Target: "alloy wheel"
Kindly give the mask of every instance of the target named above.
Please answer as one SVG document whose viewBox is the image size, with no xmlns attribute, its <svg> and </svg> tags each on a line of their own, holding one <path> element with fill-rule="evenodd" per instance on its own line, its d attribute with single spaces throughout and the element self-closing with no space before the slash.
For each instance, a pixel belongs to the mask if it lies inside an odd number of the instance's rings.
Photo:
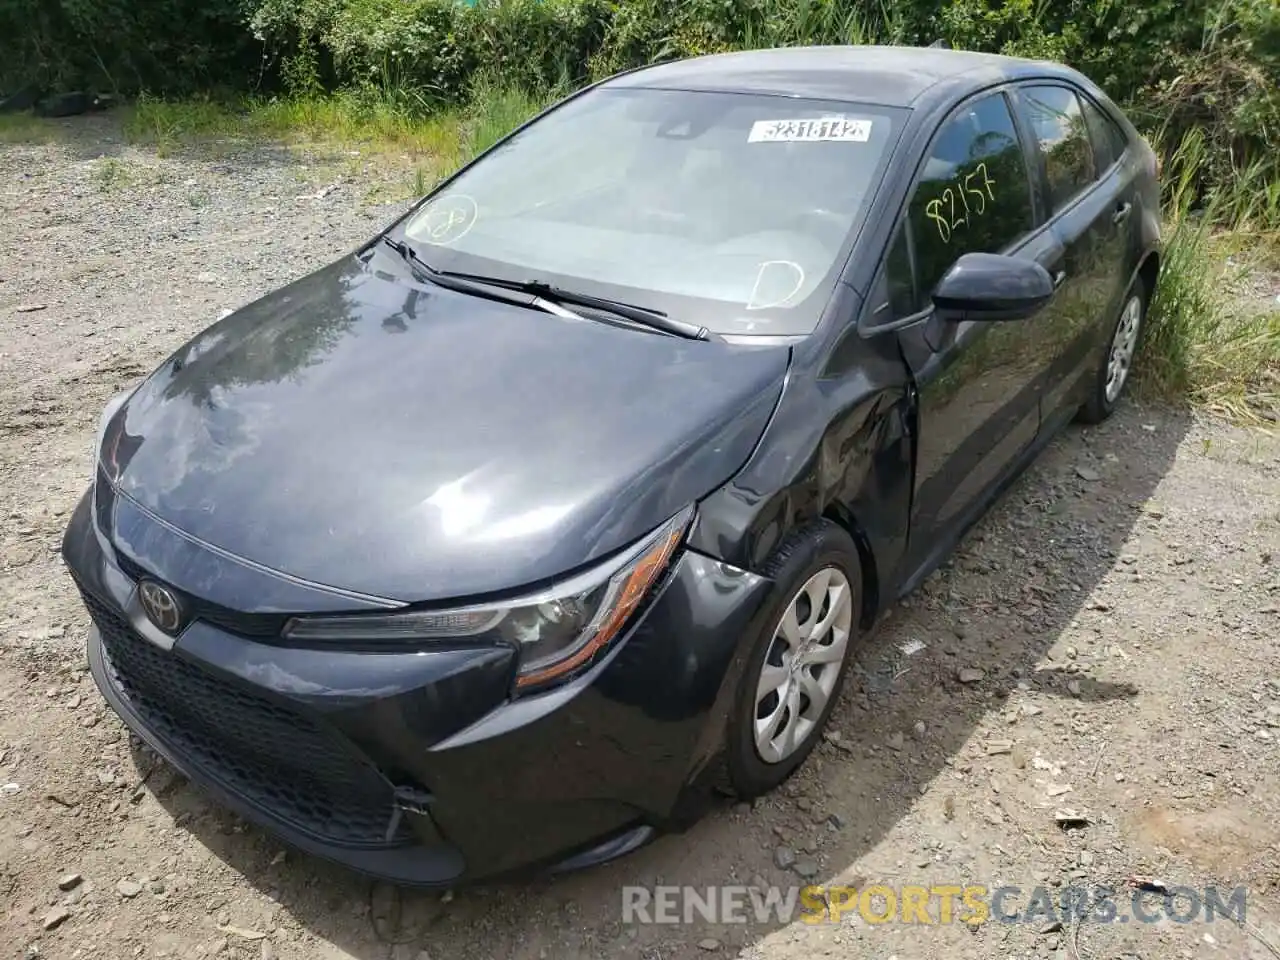
<svg viewBox="0 0 1280 960">
<path fill-rule="evenodd" d="M 1142 317 L 1142 299 L 1138 296 L 1133 294 L 1126 303 L 1123 310 L 1112 341 L 1108 362 L 1105 395 L 1108 404 L 1113 403 L 1119 396 L 1128 378 L 1136 349 Z"/>
<path fill-rule="evenodd" d="M 757 754 L 763 762 L 774 764 L 783 762 L 805 743 L 821 719 L 839 677 L 852 629 L 852 591 L 846 575 L 836 567 L 826 567 L 811 576 L 790 600 L 775 630 L 760 673 L 755 700 L 754 735 Z"/>
</svg>

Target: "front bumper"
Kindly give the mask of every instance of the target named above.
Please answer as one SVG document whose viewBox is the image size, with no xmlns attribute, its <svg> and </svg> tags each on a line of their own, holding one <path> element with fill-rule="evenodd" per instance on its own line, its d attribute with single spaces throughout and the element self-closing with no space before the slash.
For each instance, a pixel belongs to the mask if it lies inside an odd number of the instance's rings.
<svg viewBox="0 0 1280 960">
<path fill-rule="evenodd" d="M 657 830 L 682 825 L 701 811 L 706 796 L 699 776 L 720 749 L 725 718 L 768 581 L 688 550 L 681 555 L 657 596 L 607 658 L 574 682 L 540 695 L 510 700 L 514 663 L 509 652 L 489 647 L 420 648 L 399 654 L 301 648 L 237 633 L 215 618 L 195 620 L 173 641 L 149 632 L 137 608 L 134 578 L 139 569 L 194 595 L 193 584 L 264 577 L 263 592 L 279 591 L 279 579 L 243 565 L 224 577 L 217 568 L 236 561 L 211 551 L 201 556 L 190 541 L 158 524 L 137 535 L 142 519 L 132 516 L 126 543 L 147 545 L 142 555 L 123 555 L 95 525 L 88 493 L 73 513 L 62 552 L 95 623 L 89 638 L 89 667 L 106 700 L 135 733 L 218 800 L 301 849 L 396 883 L 447 887 L 528 869 L 584 866 L 627 852 Z"/>
</svg>

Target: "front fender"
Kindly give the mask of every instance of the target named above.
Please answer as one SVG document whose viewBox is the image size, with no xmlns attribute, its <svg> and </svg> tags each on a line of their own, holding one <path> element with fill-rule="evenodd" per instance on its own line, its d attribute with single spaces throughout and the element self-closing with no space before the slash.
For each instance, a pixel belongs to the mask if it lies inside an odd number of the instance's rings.
<svg viewBox="0 0 1280 960">
<path fill-rule="evenodd" d="M 690 536 L 690 547 L 746 570 L 758 571 L 789 532 L 807 521 L 826 516 L 844 524 L 859 542 L 864 568 L 864 622 L 870 623 L 885 598 L 893 596 L 899 563 L 905 552 L 911 499 L 914 442 L 910 417 L 910 375 L 891 335 L 862 338 L 852 330 L 851 362 L 843 368 L 829 368 L 825 376 L 815 376 L 816 364 L 805 368 L 800 360 L 787 382 L 775 414 L 753 456 L 736 476 L 700 503 L 698 521 Z"/>
</svg>

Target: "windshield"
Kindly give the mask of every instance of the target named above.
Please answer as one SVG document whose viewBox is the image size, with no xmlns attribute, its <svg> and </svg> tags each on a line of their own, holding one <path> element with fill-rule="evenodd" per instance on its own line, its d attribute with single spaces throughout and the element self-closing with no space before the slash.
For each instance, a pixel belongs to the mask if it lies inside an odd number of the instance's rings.
<svg viewBox="0 0 1280 960">
<path fill-rule="evenodd" d="M 580 96 L 535 123 L 456 178 L 406 222 L 405 234 L 432 268 L 481 274 L 516 281 L 539 280 L 567 289 L 656 309 L 723 334 L 801 335 L 814 329 L 856 228 L 860 225 L 902 121 L 903 111 L 826 101 L 726 93 L 604 88 Z"/>
</svg>

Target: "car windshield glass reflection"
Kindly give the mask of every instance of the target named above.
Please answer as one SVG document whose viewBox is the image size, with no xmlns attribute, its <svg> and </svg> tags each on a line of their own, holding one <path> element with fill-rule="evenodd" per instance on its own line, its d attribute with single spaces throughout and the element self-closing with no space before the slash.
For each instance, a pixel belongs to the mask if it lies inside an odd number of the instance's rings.
<svg viewBox="0 0 1280 960">
<path fill-rule="evenodd" d="M 601 90 L 575 100 L 537 122 L 455 180 L 406 224 L 406 235 L 433 268 L 483 274 L 516 281 L 545 280 L 565 288 L 647 306 L 722 333 L 796 334 L 812 330 L 849 240 L 863 218 L 896 132 L 901 111 L 822 101 L 749 95 L 650 90 Z"/>
</svg>

